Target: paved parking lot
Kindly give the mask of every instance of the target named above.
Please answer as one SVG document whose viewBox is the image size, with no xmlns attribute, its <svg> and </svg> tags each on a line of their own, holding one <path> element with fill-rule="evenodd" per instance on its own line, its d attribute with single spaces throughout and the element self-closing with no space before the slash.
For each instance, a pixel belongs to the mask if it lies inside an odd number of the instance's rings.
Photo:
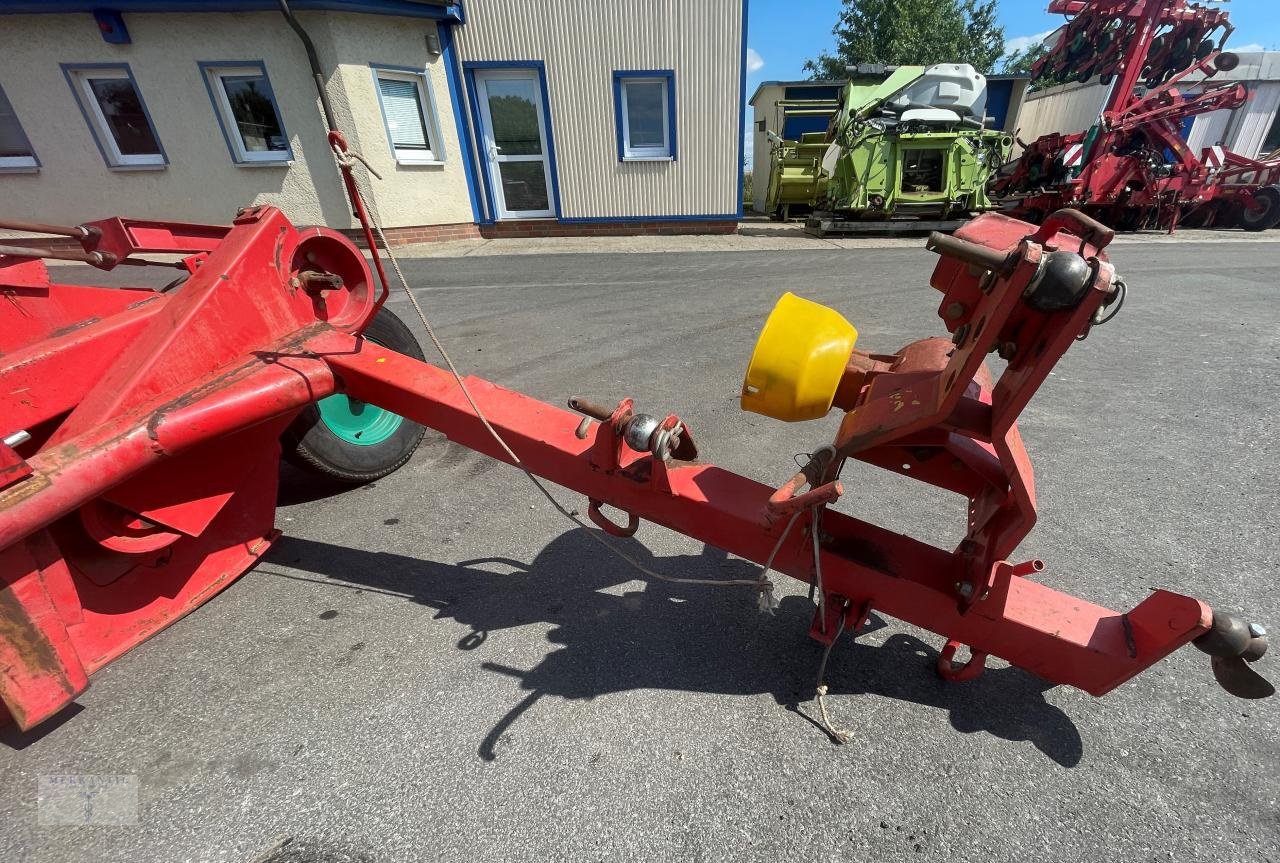
<svg viewBox="0 0 1280 863">
<path fill-rule="evenodd" d="M 263 562 L 219 597 L 98 675 L 78 706 L 41 735 L 0 732 L 0 860 L 29 861 L 781 860 L 1280 860 L 1280 723 L 1275 702 L 1241 703 L 1216 688 L 1204 656 L 1186 649 L 1102 700 L 1048 685 L 1018 670 L 999 666 L 969 685 L 943 685 L 931 671 L 941 639 L 886 618 L 834 653 L 829 673 L 836 722 L 854 730 L 854 742 L 837 748 L 812 724 L 810 695 L 820 649 L 804 635 L 811 612 L 799 583 L 785 587 L 777 616 L 759 616 L 748 592 L 646 583 L 551 511 L 517 471 L 433 439 L 402 472 L 343 495 L 284 470 L 278 523 L 286 535 Z M 1022 430 L 1037 470 L 1042 520 L 1021 551 L 1048 561 L 1045 581 L 1111 607 L 1131 608 L 1153 587 L 1173 588 L 1280 627 L 1280 470 L 1275 459 L 1280 382 L 1280 291 L 1273 243 L 1123 244 L 1113 257 L 1132 289 L 1121 316 L 1072 350 L 1024 415 Z M 835 420 L 789 426 L 737 410 L 739 378 L 761 320 L 786 288 L 841 309 L 860 329 L 860 348 L 888 350 L 941 330 L 923 248 L 841 249 L 412 259 L 407 265 L 421 298 L 463 368 L 556 403 L 575 393 L 604 401 L 632 394 L 643 408 L 680 413 L 696 431 L 705 458 L 769 483 L 793 472 L 792 456 L 830 439 Z M 963 501 L 866 468 L 849 471 L 842 508 L 930 541 L 951 543 L 964 528 Z M 40 775 L 103 774 L 137 777 L 137 826 L 40 827 L 35 801 Z M 664 572 L 726 578 L 751 573 L 750 565 L 648 525 L 636 553 Z"/>
</svg>

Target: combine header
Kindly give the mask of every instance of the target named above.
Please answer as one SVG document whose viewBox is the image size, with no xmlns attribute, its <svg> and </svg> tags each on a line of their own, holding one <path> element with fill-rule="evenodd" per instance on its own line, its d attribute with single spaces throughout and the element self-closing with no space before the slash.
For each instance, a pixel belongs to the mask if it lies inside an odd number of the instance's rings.
<svg viewBox="0 0 1280 863">
<path fill-rule="evenodd" d="M 1112 88 L 1098 123 L 1086 132 L 1046 135 L 1027 145 L 1019 160 L 1004 169 L 990 191 L 1020 217 L 1035 222 L 1062 207 L 1076 207 L 1124 231 L 1157 226 L 1173 231 L 1184 217 L 1200 226 L 1241 226 L 1248 230 L 1263 230 L 1280 225 L 1280 159 L 1253 160 L 1215 146 L 1194 154 L 1180 135 L 1183 121 L 1208 112 L 1236 109 L 1247 101 L 1248 91 L 1242 84 L 1205 82 L 1218 71 L 1231 71 L 1240 58 L 1223 50 L 1233 30 L 1226 12 L 1183 0 L 1052 0 L 1048 12 L 1074 16 L 1058 33 L 1054 47 L 1033 67 L 1033 78 L 1084 83 L 1096 78 Z"/>
<path fill-rule="evenodd" d="M 994 208 L 985 191 L 991 178 L 1009 156 L 1014 141 L 1008 134 L 987 128 L 987 85 L 985 77 L 966 64 L 940 64 L 929 67 L 864 65 L 852 68 L 827 135 L 828 146 L 821 163 L 821 173 L 826 176 L 825 191 L 805 228 L 818 236 L 871 230 L 955 229 L 976 213 Z"/>
<path fill-rule="evenodd" d="M 272 207 L 251 207 L 224 227 L 114 218 L 71 227 L 7 224 L 79 239 L 83 252 L 9 244 L 0 252 L 0 689 L 3 704 L 23 729 L 44 723 L 86 689 L 91 674 L 200 605 L 252 567 L 277 536 L 274 515 L 280 438 L 303 411 L 335 394 L 409 418 L 465 446 L 582 494 L 591 520 L 610 536 L 631 537 L 642 518 L 765 565 L 759 578 L 732 582 L 770 604 L 769 568 L 811 584 L 817 605 L 809 635 L 829 646 L 844 629 L 855 633 L 875 610 L 939 633 L 945 641 L 937 671 L 952 681 L 976 677 L 994 655 L 1051 681 L 1103 695 L 1191 641 L 1213 657 L 1214 676 L 1235 695 L 1261 698 L 1274 690 L 1248 666 L 1267 649 L 1265 632 L 1191 597 L 1156 589 L 1131 611 L 1116 612 L 1041 584 L 1045 563 L 1013 557 L 1036 520 L 1034 476 L 1015 421 L 1063 354 L 1118 310 L 1126 288 L 1103 252 L 1112 232 L 1075 211 L 1052 214 L 1039 229 L 992 213 L 928 244 L 941 257 L 932 278 L 947 336 L 912 342 L 893 354 L 856 351 L 856 331 L 837 312 L 786 293 L 764 326 L 742 388 L 742 407 L 785 421 L 819 420 L 835 408 L 841 416 L 832 443 L 816 446 L 804 469 L 775 489 L 700 461 L 690 428 L 675 415 L 641 413 L 628 398 L 604 407 L 573 398 L 569 412 L 474 377 L 464 378 L 377 343 L 369 330 L 387 293 L 358 249 L 336 231 L 296 227 Z M 843 492 L 840 471 L 851 458 L 957 493 L 966 503 L 965 529 L 952 548 L 935 547 L 832 510 Z M 185 280 L 165 291 L 87 288 L 53 281 L 42 258 L 78 259 L 104 269 L 143 262 L 178 252 Z M 1003 358 L 994 381 L 983 360 L 992 352 Z"/>
</svg>

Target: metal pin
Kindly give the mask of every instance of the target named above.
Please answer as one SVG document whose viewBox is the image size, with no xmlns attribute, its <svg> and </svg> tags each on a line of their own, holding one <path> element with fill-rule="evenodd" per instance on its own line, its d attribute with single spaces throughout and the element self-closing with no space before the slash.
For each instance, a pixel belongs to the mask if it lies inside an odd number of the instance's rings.
<svg viewBox="0 0 1280 863">
<path fill-rule="evenodd" d="M 31 440 L 31 436 L 29 432 L 25 430 L 19 430 L 8 435 L 4 439 L 4 445 L 11 447 L 16 447 Z"/>
</svg>

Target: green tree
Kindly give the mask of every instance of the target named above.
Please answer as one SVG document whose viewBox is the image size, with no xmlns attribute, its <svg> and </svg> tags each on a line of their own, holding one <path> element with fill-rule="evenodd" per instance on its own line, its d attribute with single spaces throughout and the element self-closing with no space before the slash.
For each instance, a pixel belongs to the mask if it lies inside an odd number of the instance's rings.
<svg viewBox="0 0 1280 863">
<path fill-rule="evenodd" d="M 1024 49 L 1020 49 L 1005 57 L 1000 70 L 1001 74 L 1030 74 L 1035 63 L 1047 53 L 1047 46 L 1043 42 L 1030 45 Z"/>
<path fill-rule="evenodd" d="M 1034 65 L 1049 52 L 1049 46 L 1043 41 L 1014 52 L 1006 57 L 1000 68 L 1001 74 L 1030 74 Z M 1073 77 L 1069 74 L 1061 73 L 1057 74 L 1043 74 L 1038 78 L 1032 78 L 1030 90 L 1040 90 L 1070 81 Z"/>
<path fill-rule="evenodd" d="M 846 66 L 864 63 L 878 63 L 902 65 L 932 65 L 938 63 L 968 63 L 981 72 L 989 72 L 1003 52 L 1004 30 L 997 23 L 997 0 L 843 0 L 843 8 L 832 32 L 836 39 L 835 55 L 824 52 L 814 59 L 807 60 L 804 68 L 815 78 L 847 78 Z"/>
</svg>

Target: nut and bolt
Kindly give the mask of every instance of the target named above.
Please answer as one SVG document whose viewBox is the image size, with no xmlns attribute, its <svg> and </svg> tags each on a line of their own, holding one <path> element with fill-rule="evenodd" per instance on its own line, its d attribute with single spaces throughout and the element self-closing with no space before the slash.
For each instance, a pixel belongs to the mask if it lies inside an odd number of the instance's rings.
<svg viewBox="0 0 1280 863">
<path fill-rule="evenodd" d="M 955 588 L 962 598 L 966 600 L 971 599 L 974 594 L 974 584 L 967 582 L 957 582 Z"/>
<path fill-rule="evenodd" d="M 1262 638 L 1266 636 L 1266 631 L 1264 627 L 1255 623 L 1249 624 L 1249 631 L 1252 638 Z"/>
<path fill-rule="evenodd" d="M 966 313 L 966 308 L 964 304 L 957 302 L 953 302 L 948 305 L 945 311 L 946 316 L 948 320 L 956 320 L 962 317 Z"/>
</svg>

